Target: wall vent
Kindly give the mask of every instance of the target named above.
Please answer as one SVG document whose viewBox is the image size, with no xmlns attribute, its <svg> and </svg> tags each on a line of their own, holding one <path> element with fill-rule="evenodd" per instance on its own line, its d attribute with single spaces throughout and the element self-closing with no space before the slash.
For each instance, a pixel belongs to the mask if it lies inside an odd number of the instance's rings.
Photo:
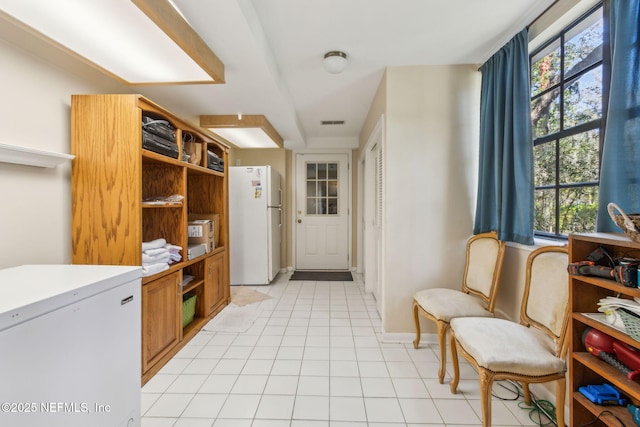
<svg viewBox="0 0 640 427">
<path fill-rule="evenodd" d="M 344 125 L 346 121 L 342 120 L 322 120 L 321 123 L 321 125 Z"/>
</svg>

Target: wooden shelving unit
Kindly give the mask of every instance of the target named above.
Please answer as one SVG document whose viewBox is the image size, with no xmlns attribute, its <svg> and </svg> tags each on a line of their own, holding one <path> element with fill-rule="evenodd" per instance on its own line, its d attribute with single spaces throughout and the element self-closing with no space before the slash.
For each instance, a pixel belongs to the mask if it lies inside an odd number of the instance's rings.
<svg viewBox="0 0 640 427">
<path fill-rule="evenodd" d="M 227 164 L 228 147 L 211 133 L 187 123 L 151 101 L 139 95 L 73 95 L 71 109 L 71 148 L 75 158 L 72 163 L 72 262 L 78 264 L 142 265 L 142 242 L 163 238 L 168 242 L 182 247 L 182 260 L 171 265 L 169 269 L 142 279 L 142 382 L 146 382 L 216 314 L 230 302 L 228 247 L 228 182 L 226 169 L 222 172 L 207 167 L 207 150 L 212 151 Z M 188 236 L 187 226 L 189 213 L 219 214 L 219 245 L 211 252 L 191 260 L 187 259 Z M 178 159 L 142 148 L 142 115 L 168 121 L 175 128 Z M 194 165 L 183 159 L 183 137 L 186 133 L 190 142 L 198 142 L 202 150 L 201 162 Z M 182 296 L 187 293 L 196 295 L 195 319 L 182 329 Z M 142 201 L 151 197 L 182 195 L 182 201 L 174 204 L 147 204 Z M 195 277 L 183 288 L 182 281 L 186 273 Z"/>
<path fill-rule="evenodd" d="M 570 330 L 570 366 L 569 375 L 571 415 L 570 426 L 579 426 L 598 419 L 594 426 L 619 426 L 621 422 L 607 413 L 613 413 L 628 426 L 635 425 L 625 406 L 603 406 L 592 403 L 579 392 L 579 387 L 586 385 L 599 385 L 607 382 L 625 395 L 629 402 L 638 405 L 640 401 L 640 384 L 629 379 L 620 371 L 586 351 L 582 342 L 582 336 L 589 327 L 595 328 L 633 347 L 640 349 L 640 343 L 622 331 L 597 318 L 593 313 L 597 313 L 597 304 L 600 299 L 610 296 L 633 299 L 640 296 L 640 289 L 626 287 L 616 281 L 592 276 L 570 276 L 570 307 L 572 314 Z M 569 262 L 583 261 L 594 250 L 601 246 L 613 257 L 629 256 L 640 257 L 640 244 L 633 242 L 623 234 L 607 233 L 569 235 Z"/>
</svg>

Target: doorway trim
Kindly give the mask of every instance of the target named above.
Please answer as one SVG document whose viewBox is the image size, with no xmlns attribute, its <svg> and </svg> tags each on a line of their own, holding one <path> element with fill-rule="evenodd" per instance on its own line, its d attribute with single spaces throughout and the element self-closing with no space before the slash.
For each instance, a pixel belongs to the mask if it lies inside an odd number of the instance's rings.
<svg viewBox="0 0 640 427">
<path fill-rule="evenodd" d="M 314 149 L 292 150 L 292 169 L 293 173 L 292 188 L 293 198 L 291 212 L 290 224 L 292 232 L 292 249 L 293 269 L 297 269 L 297 236 L 296 217 L 295 212 L 298 205 L 297 194 L 299 178 L 298 173 L 298 154 L 321 155 L 347 155 L 348 168 L 347 197 L 348 211 L 347 226 L 348 246 L 347 250 L 348 254 L 348 268 L 350 271 L 356 269 L 353 266 L 353 239 L 352 234 L 353 227 L 352 223 L 353 207 L 353 193 L 352 189 L 353 183 L 353 174 L 352 153 L 352 149 L 339 149 Z"/>
</svg>

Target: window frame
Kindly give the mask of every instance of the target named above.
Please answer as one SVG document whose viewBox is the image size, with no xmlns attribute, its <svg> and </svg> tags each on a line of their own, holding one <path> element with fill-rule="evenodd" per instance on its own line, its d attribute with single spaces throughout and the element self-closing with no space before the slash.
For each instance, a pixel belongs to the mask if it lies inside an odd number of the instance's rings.
<svg viewBox="0 0 640 427">
<path fill-rule="evenodd" d="M 540 137 L 532 136 L 532 150 L 539 145 L 553 143 L 555 148 L 554 182 L 550 184 L 538 185 L 534 182 L 534 194 L 539 190 L 553 190 L 555 206 L 554 213 L 554 233 L 548 232 L 536 229 L 534 224 L 534 237 L 559 240 L 567 240 L 569 235 L 560 233 L 560 197 L 562 189 L 593 187 L 599 188 L 599 181 L 607 113 L 610 81 L 610 59 L 609 36 L 609 0 L 604 0 L 596 4 L 534 50 L 529 55 L 529 71 L 534 64 L 533 59 L 540 53 L 557 42 L 560 50 L 560 80 L 558 84 L 532 95 L 530 85 L 530 106 L 537 99 L 555 90 L 559 91 L 559 110 L 560 129 Z M 564 138 L 575 136 L 593 130 L 599 130 L 598 151 L 598 179 L 594 181 L 589 181 L 566 183 L 559 183 L 561 175 L 560 141 Z M 565 107 L 564 103 L 565 89 L 598 66 L 602 66 L 601 118 L 596 119 L 565 129 L 564 124 Z M 603 38 L 602 43 L 602 58 L 568 77 L 565 74 L 565 45 L 567 37 L 572 31 L 600 9 L 602 9 Z"/>
</svg>

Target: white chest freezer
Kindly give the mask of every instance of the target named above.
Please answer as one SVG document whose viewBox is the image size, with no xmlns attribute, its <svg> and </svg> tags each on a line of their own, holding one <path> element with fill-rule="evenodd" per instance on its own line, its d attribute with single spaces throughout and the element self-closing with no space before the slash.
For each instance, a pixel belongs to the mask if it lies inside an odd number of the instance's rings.
<svg viewBox="0 0 640 427">
<path fill-rule="evenodd" d="M 0 271 L 0 426 L 83 426 L 140 426 L 141 352 L 141 267 L 70 265 L 28 265 Z"/>
</svg>

